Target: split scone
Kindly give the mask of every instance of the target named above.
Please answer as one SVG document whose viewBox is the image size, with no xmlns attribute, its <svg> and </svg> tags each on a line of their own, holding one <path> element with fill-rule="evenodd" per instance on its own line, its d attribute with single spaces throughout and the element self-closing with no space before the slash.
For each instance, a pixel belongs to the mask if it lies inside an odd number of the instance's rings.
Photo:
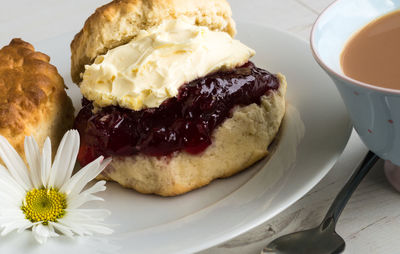
<svg viewBox="0 0 400 254">
<path fill-rule="evenodd" d="M 83 95 L 82 108 L 74 123 L 81 136 L 81 146 L 78 159 L 82 166 L 101 155 L 114 157 L 111 163 L 98 178 L 114 181 L 143 193 L 153 193 L 165 196 L 178 195 L 208 184 L 214 179 L 230 176 L 246 168 L 268 154 L 267 148 L 278 132 L 285 110 L 286 81 L 283 75 L 270 73 L 255 66 L 249 59 L 255 54 L 253 50 L 233 38 L 235 34 L 235 27 L 229 4 L 224 0 L 116 0 L 98 9 L 86 22 L 81 32 L 76 35 L 71 45 L 72 57 L 71 73 L 73 80 L 79 85 Z"/>
<path fill-rule="evenodd" d="M 67 130 L 72 128 L 74 117 L 74 109 L 71 101 L 65 91 L 64 81 L 57 71 L 56 67 L 49 63 L 50 59 L 47 55 L 36 51 L 32 45 L 20 39 L 13 39 L 8 46 L 3 47 L 0 51 L 0 135 L 4 136 L 24 159 L 24 140 L 25 136 L 33 136 L 40 146 L 43 144 L 46 137 L 50 137 L 52 141 L 53 149 L 55 152 L 62 137 Z"/>
</svg>

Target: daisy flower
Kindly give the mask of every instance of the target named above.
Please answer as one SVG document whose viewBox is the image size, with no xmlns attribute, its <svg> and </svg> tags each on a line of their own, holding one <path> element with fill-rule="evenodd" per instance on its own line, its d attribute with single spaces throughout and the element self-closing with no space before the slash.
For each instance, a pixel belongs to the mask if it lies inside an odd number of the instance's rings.
<svg viewBox="0 0 400 254">
<path fill-rule="evenodd" d="M 72 176 L 80 144 L 79 134 L 75 129 L 66 133 L 60 143 L 53 164 L 51 160 L 51 143 L 49 138 L 46 139 L 41 154 L 38 145 L 32 137 L 26 137 L 24 145 L 25 155 L 29 168 L 15 150 L 5 138 L 0 135 L 0 157 L 6 167 L 0 164 L 0 231 L 2 236 L 16 230 L 21 232 L 30 228 L 35 238 L 39 243 L 44 243 L 48 238 L 57 236 L 61 234 L 71 237 L 75 235 L 91 235 L 95 233 L 109 234 L 113 232 L 102 223 L 105 217 L 109 215 L 108 210 L 98 209 L 87 209 L 80 207 L 89 201 L 104 200 L 94 195 L 95 193 L 106 190 L 105 181 L 99 181 L 89 188 L 84 189 L 88 182 L 94 179 L 108 164 L 112 160 L 100 157 L 80 170 Z"/>
</svg>

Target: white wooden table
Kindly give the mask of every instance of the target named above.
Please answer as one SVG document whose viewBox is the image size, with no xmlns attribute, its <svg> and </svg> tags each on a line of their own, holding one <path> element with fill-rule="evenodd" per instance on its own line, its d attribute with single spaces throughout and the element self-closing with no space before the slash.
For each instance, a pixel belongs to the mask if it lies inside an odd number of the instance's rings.
<svg viewBox="0 0 400 254">
<path fill-rule="evenodd" d="M 372 253 L 387 254 L 400 253 L 400 194 L 394 191 L 384 178 L 381 160 L 366 178 L 353 196 L 343 213 L 338 225 L 337 231 L 345 238 L 347 245 L 345 253 Z M 204 251 L 200 254 L 218 254 L 235 253 L 239 254 L 259 253 L 263 246 L 280 235 L 318 225 L 333 199 L 364 155 L 367 150 L 354 131 L 348 144 L 337 164 L 323 180 L 304 197 L 278 216 L 246 233 L 220 245 Z M 58 36 L 66 32 L 79 30 L 87 16 L 91 14 L 96 7 L 108 2 L 108 0 L 19 0 L 3 2 L 0 11 L 0 46 L 8 44 L 11 38 L 20 37 L 32 43 Z M 230 0 L 235 20 L 240 21 L 272 25 L 279 29 L 285 30 L 307 40 L 313 23 L 321 11 L 334 0 Z M 62 73 L 68 83 L 68 73 Z M 10 26 L 19 28 L 10 30 Z"/>
</svg>

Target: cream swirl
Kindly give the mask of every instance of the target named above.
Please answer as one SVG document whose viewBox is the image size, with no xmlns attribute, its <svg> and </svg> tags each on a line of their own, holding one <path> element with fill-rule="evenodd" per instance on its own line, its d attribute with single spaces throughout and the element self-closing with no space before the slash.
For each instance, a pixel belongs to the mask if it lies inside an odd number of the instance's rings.
<svg viewBox="0 0 400 254">
<path fill-rule="evenodd" d="M 237 40 L 232 39 L 226 32 L 212 31 L 206 27 L 193 25 L 183 20 L 169 20 L 148 31 L 141 31 L 138 36 L 126 44 L 110 50 L 104 55 L 98 56 L 93 64 L 85 66 L 85 70 L 80 86 L 82 94 L 88 99 L 94 101 L 95 105 L 102 107 L 112 105 L 117 105 L 134 110 L 139 110 L 151 107 L 158 107 L 164 100 L 176 96 L 180 86 L 195 79 L 220 70 L 231 69 L 247 62 L 255 53 L 254 51 Z"/>
</svg>

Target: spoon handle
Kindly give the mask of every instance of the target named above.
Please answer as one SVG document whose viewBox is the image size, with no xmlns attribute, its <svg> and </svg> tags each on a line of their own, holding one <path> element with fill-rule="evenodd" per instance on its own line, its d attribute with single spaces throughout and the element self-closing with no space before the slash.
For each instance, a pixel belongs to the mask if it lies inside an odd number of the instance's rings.
<svg viewBox="0 0 400 254">
<path fill-rule="evenodd" d="M 320 226 L 320 228 L 322 231 L 328 228 L 334 230 L 337 222 L 345 206 L 355 190 L 379 158 L 378 156 L 373 153 L 374 152 L 369 151 L 361 164 L 341 190 L 335 199 L 328 211 L 325 217 Z"/>
</svg>

